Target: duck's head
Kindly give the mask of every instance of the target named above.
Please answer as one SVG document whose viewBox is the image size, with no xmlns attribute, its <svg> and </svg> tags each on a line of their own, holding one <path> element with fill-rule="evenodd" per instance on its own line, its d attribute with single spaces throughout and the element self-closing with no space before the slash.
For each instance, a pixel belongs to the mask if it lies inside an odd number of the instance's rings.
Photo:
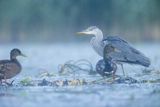
<svg viewBox="0 0 160 107">
<path fill-rule="evenodd" d="M 10 55 L 11 59 L 15 59 L 17 56 L 21 56 L 25 57 L 27 56 L 23 54 L 19 49 L 15 48 L 11 50 Z"/>
</svg>

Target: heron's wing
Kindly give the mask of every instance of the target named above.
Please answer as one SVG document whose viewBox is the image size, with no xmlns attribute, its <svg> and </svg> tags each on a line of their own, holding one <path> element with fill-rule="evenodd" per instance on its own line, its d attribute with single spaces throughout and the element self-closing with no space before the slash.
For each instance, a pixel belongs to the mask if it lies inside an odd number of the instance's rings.
<svg viewBox="0 0 160 107">
<path fill-rule="evenodd" d="M 112 59 L 116 61 L 129 63 L 138 64 L 145 66 L 149 66 L 150 64 L 150 60 L 143 54 L 139 51 L 134 48 L 126 41 L 117 36 L 110 36 L 105 39 L 103 41 L 105 45 L 105 46 L 109 44 L 113 46 L 115 49 L 115 51 L 110 53 L 110 55 L 112 58 Z"/>
<path fill-rule="evenodd" d="M 111 44 L 118 49 L 122 51 L 125 51 L 130 52 L 131 51 L 130 48 L 132 48 L 129 44 L 128 42 L 123 39 L 119 38 L 121 37 L 115 36 L 108 36 L 107 38 L 103 39 L 103 43 L 104 45 Z"/>
</svg>

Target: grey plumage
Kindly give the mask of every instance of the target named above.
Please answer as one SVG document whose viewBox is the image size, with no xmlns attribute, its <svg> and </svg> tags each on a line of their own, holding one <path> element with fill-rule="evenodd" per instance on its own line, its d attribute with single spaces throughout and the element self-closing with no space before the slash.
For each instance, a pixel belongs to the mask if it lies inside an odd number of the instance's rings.
<svg viewBox="0 0 160 107">
<path fill-rule="evenodd" d="M 129 43 L 117 36 L 109 36 L 105 39 L 103 39 L 104 44 L 105 42 L 105 46 L 106 48 L 108 44 L 109 45 L 112 45 L 114 48 L 114 52 L 109 53 L 109 56 L 112 57 L 112 60 L 118 62 L 122 62 L 132 64 L 137 64 L 147 67 L 150 65 L 150 61 L 149 58 L 147 58 L 144 54 L 132 47 Z M 105 53 L 106 49 L 105 47 L 104 49 L 104 57 L 106 53 L 106 51 Z"/>
</svg>

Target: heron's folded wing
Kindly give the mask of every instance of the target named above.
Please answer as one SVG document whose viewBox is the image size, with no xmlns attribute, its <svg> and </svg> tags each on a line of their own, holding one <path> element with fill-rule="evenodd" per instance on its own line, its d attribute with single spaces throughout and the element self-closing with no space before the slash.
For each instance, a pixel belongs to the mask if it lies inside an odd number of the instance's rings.
<svg viewBox="0 0 160 107">
<path fill-rule="evenodd" d="M 107 38 L 103 40 L 105 44 L 105 45 L 110 44 L 114 47 L 117 51 L 111 53 L 110 55 L 111 55 L 113 60 L 119 61 L 122 62 L 135 63 L 140 64 L 144 66 L 149 66 L 150 64 L 150 60 L 142 53 L 134 48 L 126 41 L 117 36 L 111 36 L 107 37 Z"/>
<path fill-rule="evenodd" d="M 105 45 L 110 44 L 111 44 L 116 48 L 121 51 L 127 52 L 131 52 L 131 48 L 130 50 L 131 47 L 128 42 L 123 39 L 119 38 L 121 37 L 115 36 L 109 36 L 103 40 L 103 42 Z"/>
</svg>

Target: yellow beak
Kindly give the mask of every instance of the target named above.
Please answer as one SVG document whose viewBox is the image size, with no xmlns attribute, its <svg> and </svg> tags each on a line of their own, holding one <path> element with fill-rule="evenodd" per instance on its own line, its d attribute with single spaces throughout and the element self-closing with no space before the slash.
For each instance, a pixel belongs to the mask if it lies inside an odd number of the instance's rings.
<svg viewBox="0 0 160 107">
<path fill-rule="evenodd" d="M 78 35 L 83 35 L 87 33 L 84 32 L 77 32 Z"/>
</svg>

